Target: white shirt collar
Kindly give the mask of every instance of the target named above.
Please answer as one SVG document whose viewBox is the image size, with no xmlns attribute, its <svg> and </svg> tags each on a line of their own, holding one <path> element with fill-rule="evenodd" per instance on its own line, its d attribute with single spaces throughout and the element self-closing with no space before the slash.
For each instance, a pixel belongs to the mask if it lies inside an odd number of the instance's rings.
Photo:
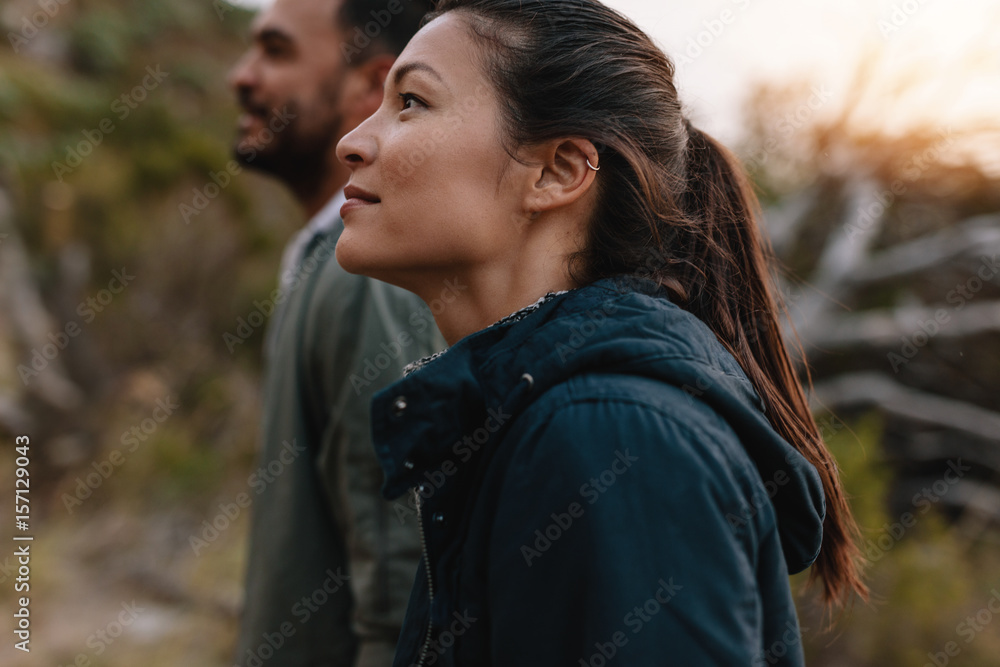
<svg viewBox="0 0 1000 667">
<path fill-rule="evenodd" d="M 340 209 L 346 201 L 346 197 L 342 188 L 312 217 L 305 227 L 303 231 L 312 231 L 308 235 L 307 242 L 316 234 L 329 231 L 333 229 L 340 217 Z"/>
<path fill-rule="evenodd" d="M 347 201 L 342 188 L 329 200 L 287 244 L 283 253 L 279 275 L 279 284 L 284 290 L 294 281 L 295 269 L 303 258 L 303 254 L 310 241 L 317 235 L 334 230 L 340 219 L 339 209 Z"/>
</svg>

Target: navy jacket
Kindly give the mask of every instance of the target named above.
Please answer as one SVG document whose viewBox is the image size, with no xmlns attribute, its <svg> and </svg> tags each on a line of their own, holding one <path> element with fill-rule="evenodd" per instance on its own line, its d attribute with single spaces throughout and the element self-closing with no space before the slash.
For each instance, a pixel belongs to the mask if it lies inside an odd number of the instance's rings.
<svg viewBox="0 0 1000 667">
<path fill-rule="evenodd" d="M 602 281 L 552 297 L 524 318 L 498 323 L 472 335 L 376 395 L 372 409 L 374 444 L 386 477 L 383 493 L 396 501 L 399 520 L 419 519 L 425 548 L 393 665 L 533 666 L 674 665 L 685 667 L 803 664 L 799 627 L 787 576 L 811 565 L 821 545 L 824 499 L 817 471 L 774 431 L 763 414 L 763 405 L 736 361 L 701 321 L 677 306 L 650 280 L 626 278 Z"/>
</svg>

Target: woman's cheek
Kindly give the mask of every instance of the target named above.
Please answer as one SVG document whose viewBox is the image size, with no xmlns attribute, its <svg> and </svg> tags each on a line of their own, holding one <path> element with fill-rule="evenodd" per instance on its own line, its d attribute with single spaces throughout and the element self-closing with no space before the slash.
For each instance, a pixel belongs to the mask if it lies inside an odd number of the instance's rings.
<svg viewBox="0 0 1000 667">
<path fill-rule="evenodd" d="M 437 144 L 443 144 L 447 140 L 448 136 L 443 127 L 435 127 L 431 133 L 431 139 Z"/>
</svg>

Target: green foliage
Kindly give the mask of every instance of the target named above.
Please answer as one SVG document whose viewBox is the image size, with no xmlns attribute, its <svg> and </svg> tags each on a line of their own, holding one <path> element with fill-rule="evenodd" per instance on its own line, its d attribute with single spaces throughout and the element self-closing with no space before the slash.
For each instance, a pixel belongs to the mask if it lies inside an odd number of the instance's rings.
<svg viewBox="0 0 1000 667">
<path fill-rule="evenodd" d="M 1000 589 L 1000 554 L 988 547 L 988 535 L 972 539 L 947 524 L 935 510 L 923 511 L 923 504 L 906 508 L 913 520 L 904 520 L 904 515 L 890 516 L 885 504 L 893 476 L 881 459 L 879 444 L 882 429 L 879 417 L 869 415 L 827 441 L 842 469 L 842 477 L 862 533 L 862 549 L 869 561 L 866 579 L 872 594 L 869 605 L 859 601 L 838 618 L 831 632 L 823 632 L 825 625 L 815 592 L 802 593 L 799 602 L 802 625 L 810 630 L 803 635 L 809 665 L 817 667 L 849 664 L 853 667 L 914 667 L 930 662 L 929 654 L 943 653 L 952 641 L 959 657 L 948 657 L 958 665 L 994 665 L 1000 650 L 1000 614 L 989 614 L 992 622 L 976 633 L 967 620 L 985 608 L 995 590 Z"/>
<path fill-rule="evenodd" d="M 76 69 L 83 73 L 95 76 L 112 76 L 120 73 L 129 62 L 129 54 L 138 34 L 133 31 L 127 18 L 119 11 L 111 7 L 106 7 L 84 13 L 78 20 L 74 21 L 69 31 L 69 42 L 72 62 Z"/>
</svg>

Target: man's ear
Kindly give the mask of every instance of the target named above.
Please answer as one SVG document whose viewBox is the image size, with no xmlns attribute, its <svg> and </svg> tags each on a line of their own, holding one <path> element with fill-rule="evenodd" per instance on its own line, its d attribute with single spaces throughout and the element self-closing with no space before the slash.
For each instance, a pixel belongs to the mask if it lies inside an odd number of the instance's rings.
<svg viewBox="0 0 1000 667">
<path fill-rule="evenodd" d="M 385 80 L 395 60 L 395 56 L 389 54 L 375 55 L 359 65 L 350 68 L 344 73 L 345 81 L 342 91 L 341 106 L 343 114 L 353 127 L 373 114 L 380 107 L 383 97 Z"/>
<path fill-rule="evenodd" d="M 600 166 L 598 153 L 592 142 L 586 139 L 573 137 L 553 140 L 532 148 L 526 157 L 532 165 L 524 209 L 534 214 L 571 205 L 586 194 L 593 184 Z"/>
</svg>

